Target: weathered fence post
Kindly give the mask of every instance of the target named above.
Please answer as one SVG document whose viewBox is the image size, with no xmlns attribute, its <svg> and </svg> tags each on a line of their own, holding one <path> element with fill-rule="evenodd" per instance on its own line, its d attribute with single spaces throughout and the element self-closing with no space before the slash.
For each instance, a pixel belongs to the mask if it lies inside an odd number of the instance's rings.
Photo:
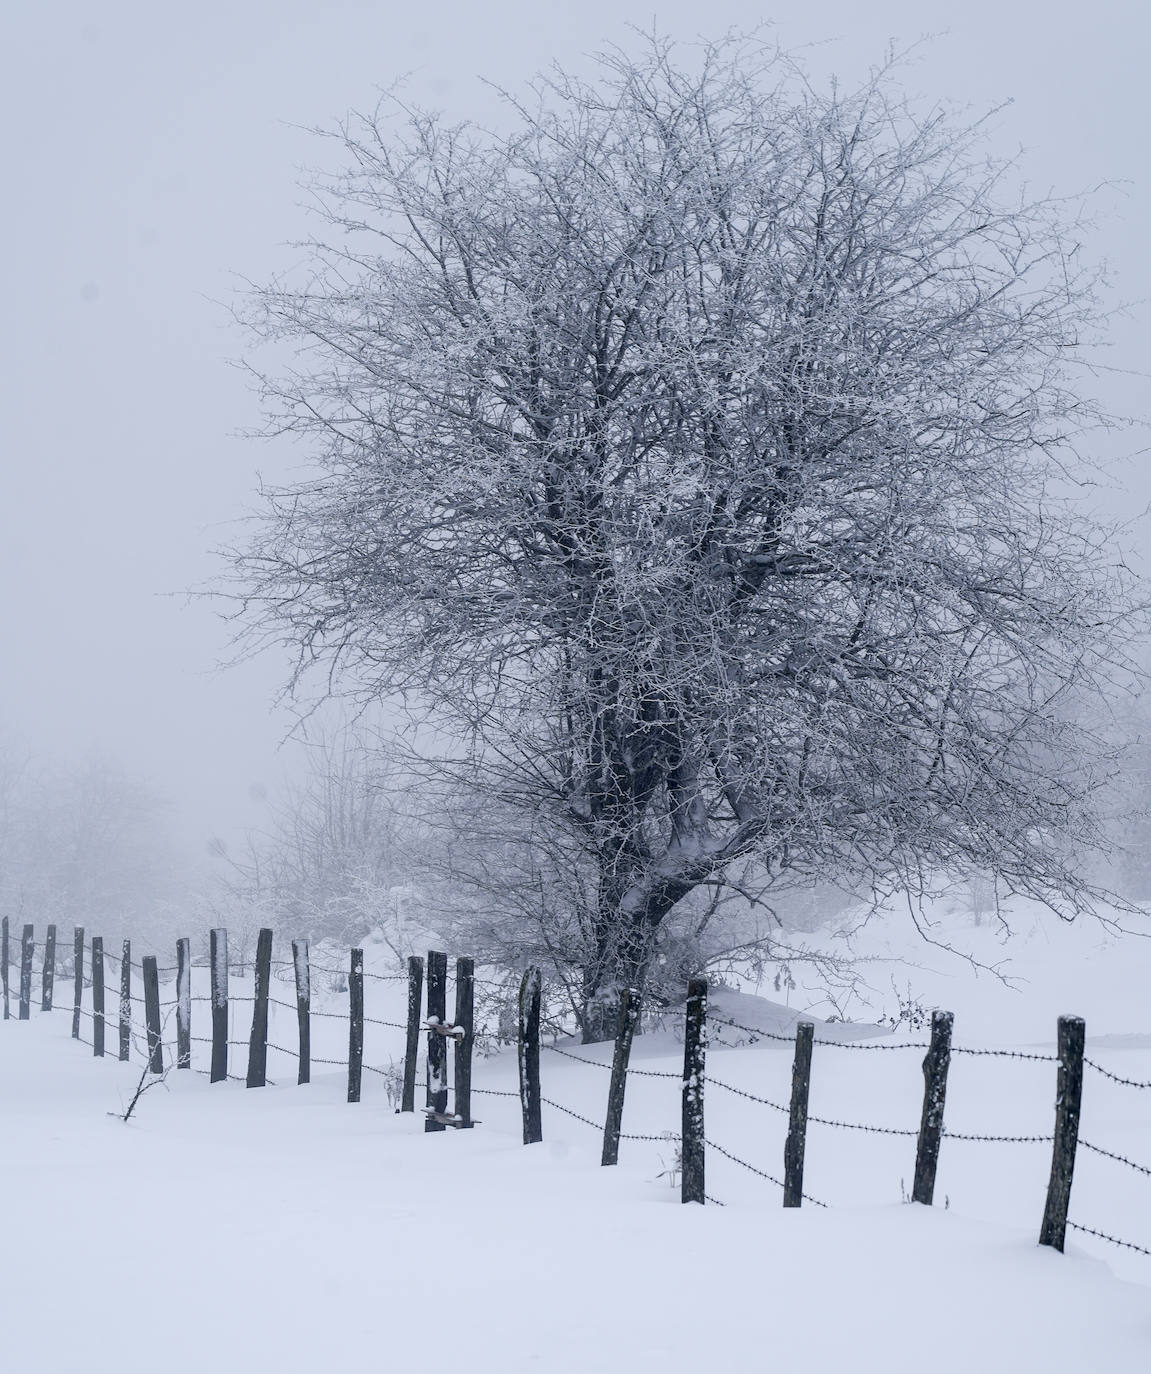
<svg viewBox="0 0 1151 1374">
<path fill-rule="evenodd" d="M 30 1014 L 32 975 L 32 968 L 34 953 L 34 926 L 26 923 L 23 928 L 21 954 L 19 1011 L 18 1020 L 29 1020 Z"/>
<path fill-rule="evenodd" d="M 52 1011 L 53 1003 L 57 927 L 53 924 L 49 924 L 47 928 L 42 969 L 42 986 L 41 1011 Z"/>
<path fill-rule="evenodd" d="M 5 915 L 0 922 L 0 977 L 2 977 L 3 997 L 3 1019 L 10 1019 L 9 992 L 9 964 L 10 960 L 9 939 L 9 918 Z"/>
<path fill-rule="evenodd" d="M 363 950 L 353 948 L 350 952 L 349 977 L 349 1038 L 347 1099 L 349 1103 L 359 1103 L 361 1096 L 364 1032 L 364 1001 Z"/>
<path fill-rule="evenodd" d="M 532 967 L 526 970 L 521 981 L 518 1008 L 518 1052 L 519 1086 L 523 1126 L 523 1141 L 525 1145 L 543 1141 L 540 1072 L 540 1030 L 542 983 L 540 969 Z"/>
<path fill-rule="evenodd" d="M 640 1007 L 640 996 L 638 990 L 625 987 L 621 993 L 619 1025 L 615 1042 L 605 1121 L 601 1159 L 601 1166 L 617 1165 L 629 1060 Z"/>
<path fill-rule="evenodd" d="M 705 1203 L 705 1189 L 704 1080 L 706 1047 L 707 979 L 696 978 L 689 981 L 687 992 L 682 1102 L 681 1201 Z"/>
<path fill-rule="evenodd" d="M 132 1006 L 131 979 L 132 964 L 131 955 L 131 940 L 125 939 L 122 943 L 122 951 L 120 971 L 118 1041 L 119 1060 L 126 1063 L 130 1057 Z"/>
<path fill-rule="evenodd" d="M 920 1129 L 918 1139 L 912 1197 L 912 1201 L 928 1205 L 932 1204 L 943 1123 L 947 1080 L 950 1060 L 951 1035 L 954 1018 L 952 1012 L 934 1011 L 932 1017 L 930 1044 L 923 1063 L 925 1086 Z"/>
<path fill-rule="evenodd" d="M 292 946 L 298 1021 L 299 1055 L 298 1085 L 310 1083 L 310 970 L 308 941 L 294 940 Z"/>
<path fill-rule="evenodd" d="M 1063 1016 L 1058 1019 L 1058 1043 L 1059 1065 L 1057 1075 L 1056 1118 L 1051 1171 L 1039 1242 L 1063 1252 L 1077 1145 L 1081 1103 L 1085 1038 L 1085 1022 L 1081 1017 Z"/>
<path fill-rule="evenodd" d="M 79 1039 L 84 981 L 84 927 L 75 926 L 74 931 L 74 996 L 72 1022 L 72 1038 Z"/>
<path fill-rule="evenodd" d="M 149 1070 L 154 1074 L 164 1073 L 159 990 L 158 968 L 156 956 L 145 956 L 142 961 L 143 987 L 144 991 L 146 1035 Z"/>
<path fill-rule="evenodd" d="M 423 957 L 409 956 L 408 963 L 407 1024 L 404 1069 L 400 1112 L 415 1112 L 415 1094 L 421 1024 L 421 1014 L 424 968 Z"/>
<path fill-rule="evenodd" d="M 191 971 L 190 938 L 184 937 L 176 941 L 177 963 L 176 986 L 177 1069 L 191 1069 Z"/>
<path fill-rule="evenodd" d="M 258 935 L 254 970 L 254 1000 L 246 1084 L 248 1088 L 266 1086 L 266 1076 L 268 1014 L 273 934 L 271 928 L 261 928 Z"/>
<path fill-rule="evenodd" d="M 446 1023 L 447 956 L 444 952 L 430 951 L 427 957 L 427 1022 L 429 1027 L 427 1046 L 427 1115 L 425 1119 L 425 1133 L 438 1132 L 446 1129 L 445 1122 L 435 1119 L 446 1115 L 448 1103 L 447 1064 L 447 1043 L 442 1028 Z"/>
<path fill-rule="evenodd" d="M 802 1202 L 806 1136 L 814 1029 L 813 1023 L 801 1022 L 797 1024 L 792 1079 L 789 1124 L 784 1153 L 784 1182 L 783 1207 L 800 1207 Z"/>
<path fill-rule="evenodd" d="M 105 1033 L 104 1016 L 105 1003 L 103 941 L 103 937 L 93 937 L 92 944 L 92 1017 L 93 1053 L 95 1057 L 104 1057 L 104 1037 Z"/>
<path fill-rule="evenodd" d="M 226 1081 L 228 1074 L 228 997 L 229 983 L 227 930 L 222 928 L 210 930 L 210 990 L 212 1014 L 212 1042 L 210 1072 L 210 1082 Z"/>
<path fill-rule="evenodd" d="M 454 1068 L 454 1112 L 459 1129 L 472 1129 L 471 1106 L 471 1081 L 474 1038 L 474 959 L 460 956 L 456 961 L 455 984 L 456 997 L 454 1023 L 457 1028 L 453 1052 Z"/>
</svg>

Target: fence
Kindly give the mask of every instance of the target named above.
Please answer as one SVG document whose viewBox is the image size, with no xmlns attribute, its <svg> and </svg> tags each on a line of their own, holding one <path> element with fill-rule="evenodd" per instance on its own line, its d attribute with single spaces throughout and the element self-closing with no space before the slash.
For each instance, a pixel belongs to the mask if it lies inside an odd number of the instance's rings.
<svg viewBox="0 0 1151 1374">
<path fill-rule="evenodd" d="M 448 960 L 443 952 L 409 958 L 406 974 L 383 975 L 364 970 L 363 950 L 351 949 L 346 969 L 312 965 L 306 940 L 292 941 L 292 960 L 273 960 L 273 931 L 262 929 L 256 945 L 253 996 L 230 997 L 227 930 L 209 932 L 208 995 L 193 996 L 191 941 L 177 940 L 175 965 L 160 967 L 154 955 L 134 962 L 130 941 L 124 940 L 118 959 L 77 926 L 72 947 L 72 1037 L 90 1045 L 95 1057 L 105 1057 L 107 1022 L 115 1022 L 117 1059 L 128 1061 L 135 1046 L 149 1076 L 193 1069 L 192 1044 L 210 1046 L 209 1081 L 241 1080 L 250 1088 L 266 1086 L 269 1050 L 296 1061 L 298 1085 L 309 1084 L 313 1063 L 347 1070 L 347 1102 L 360 1102 L 364 1071 L 389 1077 L 394 1070 L 364 1061 L 365 1026 L 377 1026 L 404 1032 L 401 1080 L 393 1085 L 401 1112 L 414 1112 L 421 1040 L 425 1041 L 425 1132 L 473 1128 L 472 1094 L 519 1099 L 525 1145 L 543 1140 L 542 1106 L 547 1105 L 602 1134 L 601 1164 L 617 1164 L 621 1141 L 662 1141 L 667 1138 L 622 1131 L 628 1076 L 676 1080 L 680 1088 L 679 1174 L 682 1202 L 718 1202 L 706 1192 L 706 1160 L 710 1150 L 781 1190 L 783 1207 L 828 1206 L 804 1190 L 807 1133 L 811 1126 L 916 1139 L 911 1201 L 932 1205 L 942 1140 L 1005 1144 L 1050 1144 L 1053 1152 L 1038 1242 L 1062 1251 L 1068 1228 L 1151 1258 L 1151 1248 L 1071 1219 L 1069 1211 L 1077 1151 L 1082 1149 L 1148 1179 L 1151 1167 L 1080 1137 L 1081 1096 L 1085 1070 L 1131 1091 L 1150 1091 L 1151 1082 L 1120 1076 L 1085 1056 L 1085 1023 L 1078 1017 L 1059 1017 L 1057 1054 L 953 1045 L 953 1014 L 937 1010 L 926 1042 L 874 1043 L 820 1041 L 821 1053 L 924 1051 L 922 1108 L 918 1130 L 837 1119 L 809 1113 L 815 1027 L 800 1021 L 794 1037 L 741 1024 L 709 1011 L 707 981 L 690 982 L 684 1014 L 683 1073 L 630 1067 L 631 1048 L 639 1017 L 639 997 L 633 990 L 622 995 L 619 1027 L 610 1066 L 541 1040 L 542 977 L 538 968 L 525 971 L 519 986 L 516 1033 L 519 1092 L 472 1086 L 475 1039 L 475 966 L 471 958 L 456 959 L 454 1017 L 447 1020 Z M 944 1123 L 947 1085 L 952 1055 L 1035 1061 L 1056 1066 L 1056 1108 L 1051 1135 L 1006 1135 L 951 1132 Z M 705 1095 L 711 1088 L 788 1117 L 781 1180 L 705 1134 Z M 755 1042 L 764 1039 L 794 1044 L 790 1098 L 786 1105 L 711 1075 L 705 1068 L 709 1034 L 727 1029 Z M 610 1072 L 603 1124 L 541 1094 L 541 1051 Z M 407 983 L 406 1019 L 403 1023 L 365 1015 L 364 980 Z M 19 944 L 17 1020 L 30 1019 L 35 971 L 34 927 L 26 923 Z M 346 1059 L 319 1058 L 312 1054 L 312 1020 L 318 1017 L 347 1022 L 348 1046 Z M 346 981 L 347 1013 L 324 1011 L 312 1006 L 312 975 L 317 972 Z M 49 925 L 40 965 L 40 1010 L 55 1011 L 56 927 Z M 0 974 L 4 1020 L 12 1019 L 10 920 L 0 920 Z M 296 1014 L 297 1045 L 294 1049 L 269 1041 L 269 1012 L 272 1005 Z M 251 1004 L 251 1029 L 247 1041 L 229 1039 L 230 1011 L 238 1004 Z M 193 1035 L 193 1009 L 196 1002 L 210 1005 L 211 1036 Z M 118 974 L 118 992 L 111 1016 L 105 999 L 108 961 Z M 272 995 L 273 974 L 295 987 L 291 1003 Z M 246 1074 L 230 1073 L 232 1049 L 246 1050 Z M 144 1007 L 144 1038 L 134 1031 L 133 1007 Z M 176 1041 L 165 1040 L 165 1026 L 175 1013 Z M 163 988 L 173 996 L 161 998 L 160 974 L 174 976 Z M 140 974 L 143 996 L 133 993 L 133 972 Z M 83 1007 L 84 988 L 90 988 L 90 1008 Z M 448 1046 L 454 1059 L 449 1083 Z"/>
</svg>

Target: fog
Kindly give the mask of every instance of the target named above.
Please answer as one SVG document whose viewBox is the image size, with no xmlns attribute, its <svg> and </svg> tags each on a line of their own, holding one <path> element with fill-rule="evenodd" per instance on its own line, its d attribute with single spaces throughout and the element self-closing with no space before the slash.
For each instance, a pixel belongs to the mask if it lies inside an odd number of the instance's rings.
<svg viewBox="0 0 1151 1374">
<path fill-rule="evenodd" d="M 214 548 L 240 538 L 259 472 L 274 480 L 296 471 L 305 453 L 240 436 L 260 423 L 257 402 L 236 362 L 249 346 L 228 313 L 244 278 L 259 281 L 299 259 L 289 242 L 308 231 L 299 169 L 330 152 L 304 131 L 374 102 L 376 90 L 406 73 L 411 99 L 483 121 L 495 113 L 497 97 L 479 78 L 513 86 L 554 58 L 571 67 L 604 41 L 628 42 L 627 22 L 651 27 L 651 0 L 589 0 L 569 7 L 514 0 L 404 7 L 363 1 L 207 0 L 186 10 L 128 0 L 101 7 L 63 1 L 14 7 L 8 15 L 2 88 L 7 210 L 0 225 L 6 274 L 3 355 L 4 500 L 0 509 L 1 646 L 0 737 L 64 770 L 110 758 L 171 802 L 171 820 L 189 854 L 262 822 L 265 796 L 296 770 L 289 709 L 275 703 L 288 663 L 274 652 L 228 668 L 230 629 L 213 602 L 187 595 L 220 575 Z M 706 16 L 708 36 L 773 18 L 784 46 L 808 45 L 812 72 L 854 80 L 882 57 L 889 39 L 902 45 L 934 32 L 904 76 L 911 91 L 984 109 L 1012 101 L 993 118 L 992 146 L 1005 153 L 1021 147 L 1034 189 L 1071 193 L 1105 182 L 1126 183 L 1100 195 L 1104 217 L 1086 251 L 1112 261 L 1117 298 L 1140 302 L 1151 296 L 1147 138 L 1151 112 L 1146 66 L 1151 21 L 1142 0 L 1101 0 L 1094 4 L 831 0 L 819 6 L 783 0 L 769 9 L 741 0 L 663 2 L 653 9 L 659 29 L 690 40 Z M 1147 415 L 1148 308 L 1139 304 L 1115 323 L 1109 373 L 1099 381 L 1116 410 Z M 1136 510 L 1151 493 L 1141 457 L 1124 465 L 1127 493 L 1103 489 L 1091 498 L 1112 510 Z M 1139 449 L 1141 435 L 1117 439 L 1110 456 Z"/>
</svg>

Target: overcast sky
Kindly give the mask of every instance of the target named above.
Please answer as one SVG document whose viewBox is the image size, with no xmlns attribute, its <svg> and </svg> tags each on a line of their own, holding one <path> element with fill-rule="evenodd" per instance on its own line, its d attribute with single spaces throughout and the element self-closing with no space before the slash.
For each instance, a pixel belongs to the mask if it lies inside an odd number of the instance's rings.
<svg viewBox="0 0 1151 1374">
<path fill-rule="evenodd" d="M 286 664 L 273 656 L 219 672 L 229 633 L 208 605 L 178 595 L 218 573 L 211 550 L 239 535 L 234 523 L 252 502 L 256 472 L 284 478 L 305 455 L 236 436 L 259 420 L 255 402 L 231 360 L 246 348 L 225 311 L 239 275 L 259 280 L 293 260 L 284 243 L 303 231 L 297 168 L 324 154 L 299 127 L 329 123 L 405 72 L 415 101 L 484 120 L 494 99 L 478 78 L 514 85 L 554 58 L 575 67 L 603 40 L 628 42 L 628 22 L 688 39 L 771 20 L 786 47 L 815 43 L 809 65 L 851 81 L 882 56 L 886 43 L 938 34 L 906 76 L 912 90 L 983 107 L 1014 100 L 995 124 L 1001 150 L 1023 148 L 1035 189 L 1071 192 L 1104 181 L 1130 182 L 1092 247 L 1112 260 L 1120 297 L 1150 298 L 1151 6 L 1144 0 L 866 0 L 787 0 L 768 7 L 732 0 L 655 3 L 650 0 L 453 0 L 401 5 L 369 0 L 207 0 L 181 7 L 134 0 L 60 1 L 9 7 L 0 70 L 6 208 L 0 220 L 4 282 L 0 426 L 4 482 L 0 518 L 0 731 L 60 760 L 100 750 L 148 777 L 173 800 L 194 842 L 259 819 L 258 790 L 276 785 L 289 760 L 277 747 L 290 719 L 271 705 Z M 1115 329 L 1114 365 L 1148 373 L 1150 311 L 1142 305 Z M 1112 383 L 1115 404 L 1148 415 L 1147 383 L 1133 377 Z M 1128 473 L 1133 508 L 1151 492 L 1138 459 Z"/>
</svg>

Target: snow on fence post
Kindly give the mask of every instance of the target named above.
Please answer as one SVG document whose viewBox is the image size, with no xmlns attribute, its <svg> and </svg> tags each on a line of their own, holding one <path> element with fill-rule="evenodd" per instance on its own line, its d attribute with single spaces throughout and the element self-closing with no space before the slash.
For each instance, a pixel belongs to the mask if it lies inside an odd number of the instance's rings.
<svg viewBox="0 0 1151 1374">
<path fill-rule="evenodd" d="M 935 1011 L 932 1016 L 930 1045 L 923 1061 L 924 1095 L 911 1200 L 928 1206 L 932 1204 L 943 1123 L 947 1081 L 950 1059 L 953 1012 Z"/>
<path fill-rule="evenodd" d="M 210 990 L 212 1013 L 212 1042 L 210 1072 L 210 1082 L 226 1081 L 228 1074 L 228 993 L 229 981 L 228 958 L 228 942 L 226 928 L 210 929 Z"/>
<path fill-rule="evenodd" d="M 84 928 L 77 925 L 74 929 L 74 995 L 72 1021 L 72 1038 L 79 1039 L 84 978 Z"/>
<path fill-rule="evenodd" d="M 454 1071 L 454 1112 L 459 1129 L 472 1129 L 471 1106 L 471 1084 L 474 1037 L 474 959 L 460 956 L 456 961 L 455 982 L 456 999 L 454 1023 L 458 1031 L 454 1039 L 453 1063 Z"/>
<path fill-rule="evenodd" d="M 53 1001 L 57 927 L 53 924 L 49 924 L 47 928 L 42 970 L 41 1011 L 51 1011 L 53 1007 Z"/>
<path fill-rule="evenodd" d="M 26 923 L 23 928 L 21 955 L 19 1007 L 18 1019 L 28 1021 L 30 1014 L 32 975 L 32 967 L 34 951 L 34 926 Z"/>
<path fill-rule="evenodd" d="M 246 1084 L 248 1088 L 261 1087 L 266 1085 L 268 1014 L 273 932 L 270 928 L 260 928 L 254 966 L 254 1000 Z"/>
<path fill-rule="evenodd" d="M 695 978 L 688 982 L 685 1022 L 685 1039 L 682 1102 L 681 1184 L 681 1202 L 705 1203 L 704 1082 L 706 1045 L 707 979 Z"/>
<path fill-rule="evenodd" d="M 540 969 L 533 967 L 526 970 L 521 981 L 518 1006 L 518 1065 L 524 1144 L 538 1143 L 543 1140 L 540 1074 L 540 1030 L 542 979 Z"/>
<path fill-rule="evenodd" d="M 785 1141 L 783 1207 L 800 1207 L 802 1202 L 806 1136 L 811 1072 L 814 1026 L 810 1021 L 797 1023 L 788 1134 Z"/>
<path fill-rule="evenodd" d="M 103 937 L 93 937 L 92 944 L 92 1009 L 93 1023 L 92 1028 L 94 1057 L 103 1057 L 105 1028 L 104 1021 L 104 972 Z"/>
<path fill-rule="evenodd" d="M 415 1112 L 415 1094 L 421 1024 L 421 1012 L 424 970 L 424 959 L 418 956 L 410 956 L 408 960 L 408 979 L 407 1024 L 403 1082 L 400 1112 Z"/>
<path fill-rule="evenodd" d="M 159 992 L 158 966 L 156 956 L 145 956 L 142 961 L 143 983 L 145 1006 L 146 1039 L 149 1071 L 154 1074 L 163 1074 L 164 1070 Z"/>
<path fill-rule="evenodd" d="M 347 1099 L 349 1103 L 359 1103 L 361 1095 L 364 1030 L 364 1003 L 363 950 L 354 948 L 350 952 L 349 979 L 349 1038 Z"/>
<path fill-rule="evenodd" d="M 9 992 L 9 918 L 5 915 L 0 922 L 0 977 L 2 977 L 3 999 L 3 1019 L 10 1019 Z"/>
<path fill-rule="evenodd" d="M 1063 1251 L 1077 1145 L 1081 1103 L 1085 1038 L 1085 1022 L 1081 1017 L 1061 1016 L 1058 1021 L 1058 1046 L 1059 1064 L 1057 1075 L 1056 1117 L 1051 1170 L 1039 1242 Z"/>
<path fill-rule="evenodd" d="M 177 962 L 176 985 L 177 1069 L 191 1069 L 191 973 L 190 940 L 185 936 L 176 941 Z"/>
<path fill-rule="evenodd" d="M 122 943 L 122 950 L 120 970 L 118 1038 L 119 1061 L 127 1062 L 130 1057 L 132 1008 L 131 977 L 132 964 L 131 957 L 131 939 L 124 939 Z"/>
<path fill-rule="evenodd" d="M 637 989 L 626 987 L 622 990 L 619 1007 L 619 1023 L 615 1043 L 605 1119 L 601 1160 L 601 1166 L 613 1166 L 617 1164 L 626 1088 L 627 1074 L 632 1042 L 640 1008 L 640 995 Z"/>
<path fill-rule="evenodd" d="M 448 1096 L 447 1077 L 447 1038 L 438 1028 L 446 1023 L 447 956 L 444 952 L 430 951 L 427 957 L 427 1021 L 429 1026 L 427 1046 L 427 1114 L 425 1120 L 425 1133 L 444 1131 L 447 1125 L 435 1118 L 447 1115 Z"/>
<path fill-rule="evenodd" d="M 292 947 L 298 1022 L 299 1056 L 298 1085 L 308 1084 L 310 1080 L 310 971 L 308 942 L 304 940 L 293 940 Z"/>
</svg>

